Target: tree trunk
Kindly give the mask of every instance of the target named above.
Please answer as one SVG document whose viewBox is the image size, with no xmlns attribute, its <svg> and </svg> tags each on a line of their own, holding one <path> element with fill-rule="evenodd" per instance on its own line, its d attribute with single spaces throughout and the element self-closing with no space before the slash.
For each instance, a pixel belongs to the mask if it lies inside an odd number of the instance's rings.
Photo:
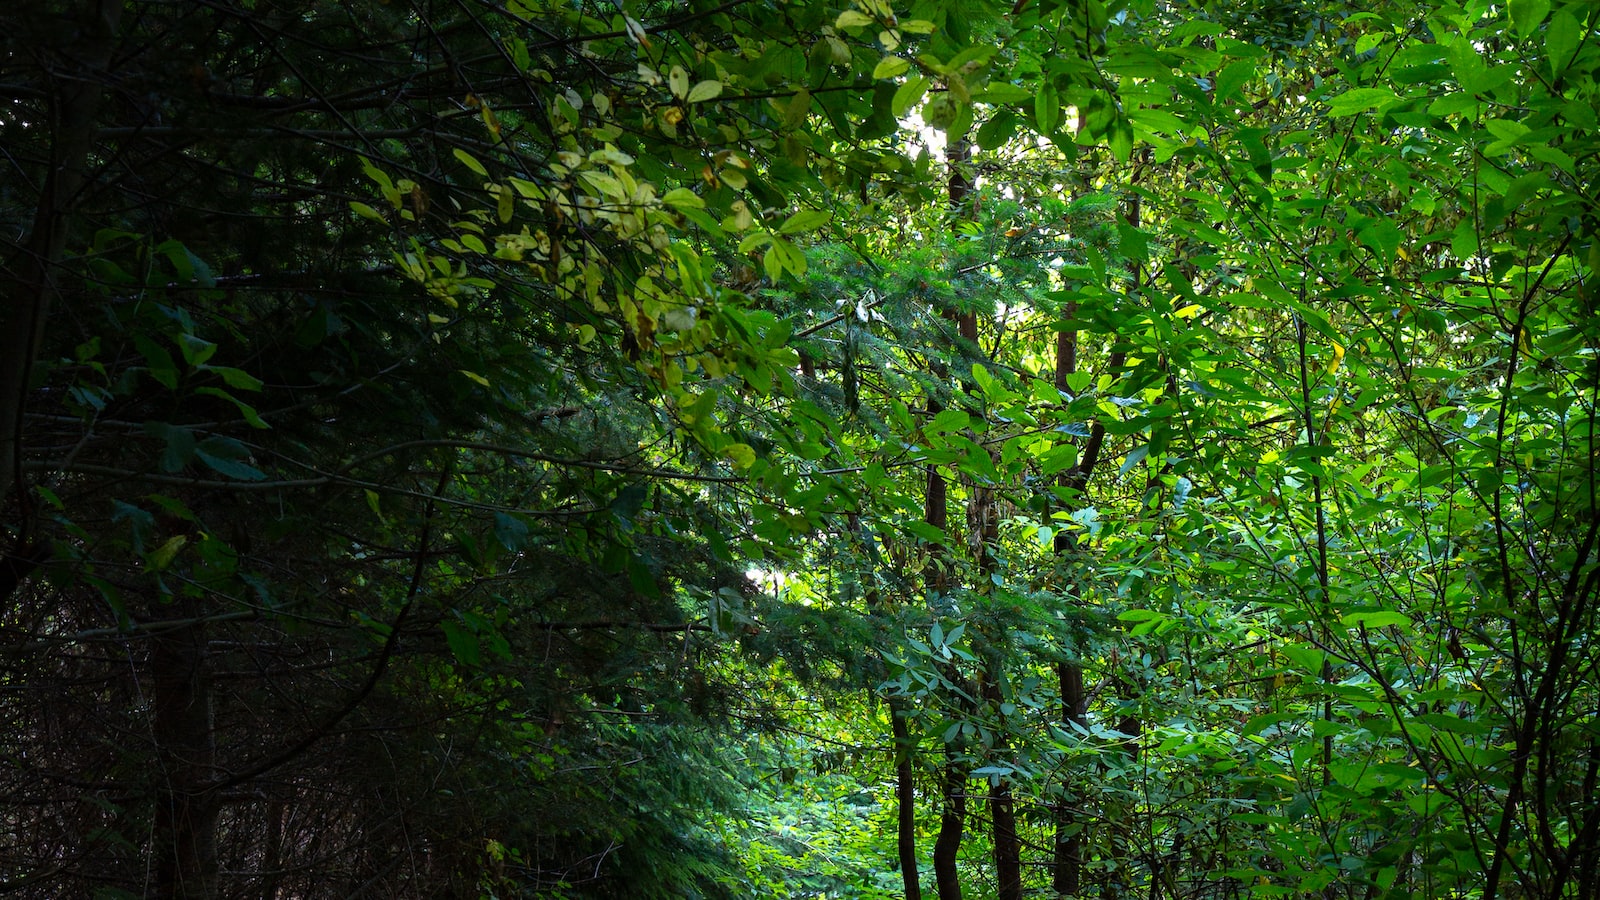
<svg viewBox="0 0 1600 900">
<path fill-rule="evenodd" d="M 1020 843 L 1017 832 L 1013 796 L 1008 782 L 1001 779 L 991 784 L 989 795 L 992 831 L 992 849 L 997 878 L 997 900 L 1023 900 L 1020 855 Z M 985 678 L 983 688 L 984 698 L 998 710 L 1004 698 L 997 679 Z M 996 751 L 1004 751 L 1006 744 L 1002 737 L 996 744 Z"/>
<path fill-rule="evenodd" d="M 29 230 L 6 265 L 14 272 L 8 297 L 0 306 L 0 504 L 15 490 L 21 491 L 22 425 L 33 365 L 40 347 L 52 301 L 58 293 L 59 267 L 67 245 L 70 213 L 88 179 L 88 160 L 94 143 L 105 77 L 122 12 L 122 0 L 92 0 L 75 29 L 63 29 L 64 46 L 41 48 L 41 52 L 60 59 L 61 71 L 53 86 L 48 121 L 38 124 L 52 135 L 51 156 Z"/>
<path fill-rule="evenodd" d="M 1081 889 L 1082 855 L 1082 832 L 1074 827 L 1073 802 L 1064 785 L 1063 795 L 1055 806 L 1055 842 L 1052 875 L 1052 888 L 1060 896 L 1076 896 Z M 1082 667 L 1072 663 L 1062 663 L 1057 666 L 1062 700 L 1062 722 L 1070 731 L 1074 725 L 1085 725 L 1085 702 Z M 1062 545 L 1067 535 L 1059 532 L 1056 538 L 1058 554 L 1066 551 Z"/>
<path fill-rule="evenodd" d="M 215 768 L 210 684 L 205 669 L 205 626 L 195 624 L 162 633 L 153 638 L 150 662 L 152 676 L 153 736 L 158 761 L 153 840 L 156 895 L 184 900 L 208 900 L 216 895 L 218 869 L 216 839 L 219 798 L 213 782 Z"/>
<path fill-rule="evenodd" d="M 961 900 L 962 893 L 957 866 L 958 852 L 963 839 L 966 810 L 966 770 L 953 759 L 947 759 L 944 772 L 943 801 L 940 829 L 934 848 L 933 863 L 939 900 Z"/>
<path fill-rule="evenodd" d="M 1052 872 L 1052 887 L 1059 896 L 1076 896 L 1081 890 L 1083 847 L 1081 827 L 1075 827 L 1069 792 L 1064 786 L 1062 798 L 1055 807 L 1055 847 Z M 1084 693 L 1082 668 L 1074 662 L 1062 662 L 1058 667 L 1062 723 L 1069 729 L 1086 723 L 1086 698 Z M 1104 445 L 1105 426 L 1097 419 L 1092 424 L 1077 464 L 1062 474 L 1058 480 L 1060 486 L 1083 492 L 1097 465 Z M 1062 330 L 1057 339 L 1054 383 L 1057 390 L 1064 393 L 1068 387 L 1068 376 L 1078 372 L 1079 356 L 1077 331 Z M 1076 533 L 1064 529 L 1056 533 L 1053 548 L 1058 557 L 1072 557 L 1079 548 Z M 1107 358 L 1106 373 L 1113 375 L 1125 362 L 1124 351 L 1114 351 Z M 1131 201 L 1126 219 L 1132 227 L 1139 227 L 1141 215 L 1139 200 L 1136 194 Z M 1074 578 L 1065 585 L 1065 592 L 1075 603 L 1080 593 Z M 1133 269 L 1133 291 L 1138 291 L 1142 282 L 1142 271 L 1136 264 Z M 1073 319 L 1077 312 L 1076 303 L 1069 303 L 1064 312 L 1065 319 Z"/>
<path fill-rule="evenodd" d="M 891 703 L 890 707 L 895 750 L 897 814 L 897 848 L 906 900 L 921 900 L 920 878 L 916 848 L 916 813 L 913 775 L 912 746 L 902 704 Z"/>
</svg>

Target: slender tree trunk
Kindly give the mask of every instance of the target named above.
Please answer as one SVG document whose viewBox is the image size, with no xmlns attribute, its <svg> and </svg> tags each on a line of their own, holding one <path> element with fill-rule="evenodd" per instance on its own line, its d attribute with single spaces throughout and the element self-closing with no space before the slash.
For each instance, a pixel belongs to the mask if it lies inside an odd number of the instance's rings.
<svg viewBox="0 0 1600 900">
<path fill-rule="evenodd" d="M 966 770 L 953 759 L 948 758 L 944 770 L 943 801 L 940 830 L 935 843 L 933 859 L 938 900 L 961 900 L 962 892 L 957 865 L 959 850 L 963 839 L 966 810 Z"/>
<path fill-rule="evenodd" d="M 906 900 L 921 900 L 920 878 L 916 848 L 916 813 L 913 775 L 912 744 L 902 704 L 890 703 L 896 762 L 897 833 L 897 848 Z"/>
<path fill-rule="evenodd" d="M 70 214 L 88 180 L 89 155 L 94 144 L 105 77 L 122 14 L 123 0 L 89 0 L 76 28 L 65 28 L 63 46 L 41 48 L 62 70 L 53 85 L 47 121 L 36 124 L 52 133 L 51 156 L 30 229 L 6 264 L 14 274 L 0 308 L 0 504 L 20 487 L 22 423 L 34 360 L 38 354 L 53 299 L 58 295 L 59 267 L 67 245 Z"/>
<path fill-rule="evenodd" d="M 921 900 L 920 876 L 916 848 L 916 816 L 913 754 L 915 747 L 910 734 L 907 718 L 909 711 L 903 698 L 890 696 L 887 703 L 890 713 L 895 765 L 897 814 L 897 856 L 901 871 L 906 900 Z M 866 601 L 868 613 L 875 617 L 883 614 L 881 596 L 875 587 L 868 591 Z M 851 532 L 855 532 L 860 523 L 851 516 Z"/>
<path fill-rule="evenodd" d="M 965 814 L 965 770 L 955 762 L 951 749 L 947 747 L 943 776 L 941 819 L 933 854 L 936 891 L 940 900 L 960 900 L 962 893 L 956 864 L 963 833 Z M 931 464 L 927 470 L 927 483 L 925 495 L 925 522 L 942 531 L 947 525 L 947 489 L 944 476 Z M 948 589 L 948 572 L 942 548 L 935 548 L 932 570 L 926 581 L 926 588 L 930 596 L 942 594 Z M 935 415 L 941 406 L 937 400 L 929 398 L 929 412 Z"/>
<path fill-rule="evenodd" d="M 963 839 L 966 811 L 966 767 L 957 762 L 951 748 L 947 747 L 943 776 L 940 828 L 935 843 L 933 858 L 936 888 L 940 900 L 960 900 L 962 893 L 957 865 L 960 846 Z M 958 216 L 971 186 L 962 168 L 969 155 L 969 145 L 964 141 L 955 141 L 949 146 L 947 158 L 949 164 L 948 195 L 952 212 Z M 925 498 L 925 522 L 943 531 L 948 525 L 948 496 L 945 478 L 935 465 L 928 465 Z M 927 583 L 930 595 L 947 593 L 949 586 L 948 548 L 936 548 L 932 577 Z M 967 329 L 958 310 L 945 310 L 942 315 L 965 334 Z M 930 416 L 942 411 L 942 406 L 936 397 L 930 397 L 928 405 Z M 936 375 L 943 376 L 948 373 L 941 363 L 932 367 Z"/>
<path fill-rule="evenodd" d="M 1055 846 L 1052 870 L 1052 887 L 1058 896 L 1074 897 L 1082 890 L 1083 849 L 1082 829 L 1074 820 L 1071 789 L 1064 787 L 1063 796 L 1055 808 Z M 1073 725 L 1086 725 L 1086 700 L 1081 666 L 1073 662 L 1062 662 L 1057 668 L 1061 704 L 1061 721 L 1070 731 Z M 1104 444 L 1105 426 L 1097 419 L 1092 424 L 1077 464 L 1061 475 L 1057 484 L 1080 492 L 1085 489 L 1098 463 Z M 1068 390 L 1068 377 L 1079 370 L 1078 332 L 1071 330 L 1058 332 L 1054 384 L 1059 393 Z M 1079 547 L 1077 534 L 1064 530 L 1056 533 L 1053 548 L 1058 557 L 1074 557 Z M 1141 211 L 1138 195 L 1133 195 L 1125 220 L 1136 229 L 1140 225 Z M 1106 372 L 1113 375 L 1125 362 L 1124 351 L 1113 351 L 1107 359 Z M 1065 585 L 1065 593 L 1075 603 L 1080 595 L 1075 576 Z M 1142 271 L 1136 264 L 1133 269 L 1133 291 L 1137 293 L 1142 283 Z M 1064 311 L 1066 319 L 1076 318 L 1076 303 L 1070 303 Z"/>
<path fill-rule="evenodd" d="M 1052 888 L 1060 896 L 1076 896 L 1081 888 L 1082 856 L 1082 834 L 1074 827 L 1073 800 L 1064 788 L 1062 799 L 1057 802 L 1055 810 L 1055 843 L 1052 874 Z M 1062 722 L 1070 731 L 1074 724 L 1085 725 L 1085 702 L 1082 667 L 1073 663 L 1062 663 L 1057 666 L 1062 700 Z M 1065 552 L 1061 542 L 1066 534 L 1057 534 L 1057 553 Z"/>
<path fill-rule="evenodd" d="M 1020 843 L 1017 832 L 1013 797 L 1009 782 L 1002 779 L 990 785 L 989 797 L 992 829 L 992 848 L 997 880 L 997 900 L 1019 900 L 1023 897 L 1020 858 Z M 986 701 L 998 708 L 1003 701 L 1003 695 L 997 679 L 984 678 L 983 694 Z M 1004 752 L 1007 743 L 1002 739 L 996 742 L 996 752 Z"/>
<path fill-rule="evenodd" d="M 216 841 L 218 798 L 212 780 L 215 775 L 211 692 L 205 664 L 206 630 L 200 623 L 163 633 L 153 638 L 151 651 L 153 728 L 158 764 L 153 837 L 156 896 L 192 900 L 208 900 L 216 895 L 218 871 Z M 184 617 L 192 618 L 197 611 L 189 610 Z"/>
</svg>

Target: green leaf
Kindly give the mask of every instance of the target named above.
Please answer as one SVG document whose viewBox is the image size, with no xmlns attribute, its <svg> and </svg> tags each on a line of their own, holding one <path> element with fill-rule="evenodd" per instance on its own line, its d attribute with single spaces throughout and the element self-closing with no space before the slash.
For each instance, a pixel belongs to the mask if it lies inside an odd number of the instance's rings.
<svg viewBox="0 0 1600 900">
<path fill-rule="evenodd" d="M 1039 87 L 1035 99 L 1034 110 L 1036 126 L 1040 134 L 1047 135 L 1054 133 L 1059 122 L 1060 114 L 1060 100 L 1054 87 L 1050 82 L 1046 82 Z"/>
<path fill-rule="evenodd" d="M 1387 627 L 1395 627 L 1408 631 L 1412 625 L 1412 620 L 1403 613 L 1393 610 L 1351 611 L 1340 618 L 1343 625 L 1351 627 L 1365 627 L 1369 629 L 1375 629 Z"/>
<path fill-rule="evenodd" d="M 220 375 L 226 384 L 231 387 L 242 390 L 259 391 L 263 388 L 263 384 L 259 379 L 240 369 L 231 367 L 215 367 L 205 366 L 201 369 Z"/>
<path fill-rule="evenodd" d="M 1119 476 L 1124 476 L 1134 467 L 1146 458 L 1149 451 L 1149 445 L 1147 444 L 1138 447 L 1129 452 L 1126 456 L 1119 470 Z"/>
<path fill-rule="evenodd" d="M 847 10 L 840 13 L 835 22 L 835 28 L 840 29 L 864 27 L 874 25 L 874 19 L 857 10 Z"/>
<path fill-rule="evenodd" d="M 352 201 L 348 204 L 352 210 L 361 217 L 382 223 L 386 221 L 383 215 L 379 213 L 376 209 L 368 204 L 357 201 Z"/>
<path fill-rule="evenodd" d="M 1329 100 L 1329 115 L 1335 117 L 1351 116 L 1395 101 L 1399 98 L 1392 90 L 1385 88 L 1355 88 Z"/>
<path fill-rule="evenodd" d="M 928 83 L 926 77 L 919 75 L 915 75 L 905 80 L 896 90 L 891 103 L 892 114 L 897 118 L 905 116 L 915 105 L 921 101 L 926 92 Z"/>
<path fill-rule="evenodd" d="M 996 81 L 988 83 L 974 93 L 975 98 L 996 105 L 1018 103 L 1024 102 L 1035 95 L 1026 88 L 1009 82 Z"/>
<path fill-rule="evenodd" d="M 662 202 L 678 210 L 695 209 L 702 209 L 706 207 L 705 201 L 691 190 L 683 187 L 678 187 L 667 192 L 662 198 Z"/>
<path fill-rule="evenodd" d="M 831 218 L 831 213 L 823 210 L 807 209 L 795 213 L 787 218 L 778 229 L 779 234 L 793 234 L 815 229 L 827 223 Z"/>
<path fill-rule="evenodd" d="M 713 99 L 721 95 L 723 88 L 722 82 L 717 80 L 703 80 L 694 85 L 687 95 L 686 102 L 690 104 L 698 103 Z"/>
<path fill-rule="evenodd" d="M 872 73 L 873 79 L 884 79 L 893 78 L 902 74 L 908 70 L 910 66 L 909 60 L 902 57 L 887 55 L 878 62 Z"/>
<path fill-rule="evenodd" d="M 755 451 L 750 445 L 743 443 L 733 443 L 723 448 L 723 454 L 732 461 L 736 469 L 742 471 L 749 469 L 755 464 L 757 457 Z"/>
<path fill-rule="evenodd" d="M 1549 13 L 1551 4 L 1550 0 L 1509 0 L 1509 9 L 1513 25 L 1519 36 L 1525 39 L 1533 35 Z"/>
<path fill-rule="evenodd" d="M 170 566 L 178 553 L 187 543 L 189 539 L 187 535 L 175 535 L 149 554 L 146 559 L 151 569 L 158 571 L 164 571 Z"/>
<path fill-rule="evenodd" d="M 1402 239 L 1402 234 L 1398 227 L 1388 219 L 1377 219 L 1361 227 L 1357 236 L 1363 244 L 1373 250 L 1381 262 L 1387 263 L 1394 260 Z"/>
<path fill-rule="evenodd" d="M 1260 68 L 1258 61 L 1246 59 L 1234 62 L 1218 73 L 1214 86 L 1213 99 L 1215 103 L 1224 103 L 1232 98 L 1246 82 L 1258 75 Z"/>
<path fill-rule="evenodd" d="M 226 438 L 212 437 L 201 443 L 195 450 L 195 456 L 209 468 L 229 478 L 244 481 L 264 481 L 267 475 L 245 461 L 250 457 L 248 451 L 238 442 Z"/>
<path fill-rule="evenodd" d="M 475 173 L 484 177 L 488 177 L 488 173 L 485 167 L 472 155 L 466 151 L 458 147 L 453 149 L 453 154 L 455 158 Z"/>
<path fill-rule="evenodd" d="M 1569 10 L 1561 9 L 1552 16 L 1545 35 L 1545 50 L 1552 69 L 1552 75 L 1558 77 L 1566 70 L 1573 60 L 1574 53 L 1582 38 L 1582 29 L 1577 20 Z"/>
<path fill-rule="evenodd" d="M 526 545 L 529 532 L 529 527 L 526 521 L 516 516 L 503 512 L 496 512 L 494 518 L 493 532 L 496 539 L 506 550 L 514 552 L 522 550 Z"/>
<path fill-rule="evenodd" d="M 936 414 L 924 429 L 929 434 L 945 433 L 961 431 L 970 427 L 971 421 L 969 414 L 964 411 L 956 409 L 946 409 Z"/>
<path fill-rule="evenodd" d="M 190 429 L 156 421 L 147 421 L 144 425 L 145 432 L 151 436 L 164 441 L 165 445 L 159 463 L 161 470 L 170 473 L 181 472 L 194 458 L 196 443 L 195 435 Z"/>
<path fill-rule="evenodd" d="M 1487 723 L 1462 719 L 1458 716 L 1444 713 L 1425 713 L 1411 717 L 1416 721 L 1439 730 L 1461 734 L 1480 735 L 1490 735 L 1493 731 L 1493 727 Z"/>
<path fill-rule="evenodd" d="M 196 394 L 212 396 L 225 400 L 235 406 L 247 424 L 256 429 L 268 430 L 272 427 L 261 418 L 253 406 L 249 405 L 225 390 L 215 387 L 207 386 L 194 389 Z"/>
<path fill-rule="evenodd" d="M 475 667 L 481 665 L 481 644 L 476 634 L 458 623 L 447 620 L 440 624 L 452 653 L 463 666 Z"/>
</svg>

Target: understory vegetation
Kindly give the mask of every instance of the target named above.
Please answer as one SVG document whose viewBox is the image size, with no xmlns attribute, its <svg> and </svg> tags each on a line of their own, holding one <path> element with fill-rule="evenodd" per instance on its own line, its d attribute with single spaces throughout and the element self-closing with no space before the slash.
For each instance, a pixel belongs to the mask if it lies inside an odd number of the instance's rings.
<svg viewBox="0 0 1600 900">
<path fill-rule="evenodd" d="M 30 0 L 7 15 L 0 61 L 0 890 L 33 897 L 1224 898 L 1588 898 L 1600 896 L 1600 126 L 1598 9 L 1586 0 L 683 0 Z"/>
</svg>

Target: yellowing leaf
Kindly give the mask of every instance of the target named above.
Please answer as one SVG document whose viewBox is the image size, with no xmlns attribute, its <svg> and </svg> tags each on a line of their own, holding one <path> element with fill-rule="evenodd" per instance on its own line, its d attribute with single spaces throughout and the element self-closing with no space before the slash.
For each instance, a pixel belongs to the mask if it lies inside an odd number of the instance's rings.
<svg viewBox="0 0 1600 900">
<path fill-rule="evenodd" d="M 733 462 L 736 468 L 742 470 L 750 468 L 756 460 L 755 452 L 750 445 L 742 443 L 735 443 L 728 446 L 724 449 L 725 455 Z"/>
<path fill-rule="evenodd" d="M 689 76 L 686 70 L 679 66 L 673 66 L 669 73 L 669 87 L 673 96 L 681 99 L 687 96 L 689 89 Z"/>
<path fill-rule="evenodd" d="M 1327 371 L 1330 375 L 1336 373 L 1341 364 L 1345 354 L 1345 348 L 1337 342 L 1332 342 L 1333 354 L 1334 354 Z"/>
<path fill-rule="evenodd" d="M 491 385 L 488 379 L 483 376 L 468 370 L 463 369 L 459 372 L 471 380 L 485 387 L 490 387 Z"/>
<path fill-rule="evenodd" d="M 636 43 L 647 48 L 651 47 L 651 42 L 645 29 L 641 23 L 631 17 L 624 16 L 625 28 L 630 38 Z"/>
<path fill-rule="evenodd" d="M 1203 307 L 1197 304 L 1190 304 L 1173 313 L 1177 318 L 1184 319 L 1191 319 L 1197 316 L 1203 311 Z"/>
<path fill-rule="evenodd" d="M 872 18 L 857 10 L 848 10 L 841 13 L 836 20 L 835 27 L 840 29 L 867 26 L 875 23 Z"/>
</svg>

